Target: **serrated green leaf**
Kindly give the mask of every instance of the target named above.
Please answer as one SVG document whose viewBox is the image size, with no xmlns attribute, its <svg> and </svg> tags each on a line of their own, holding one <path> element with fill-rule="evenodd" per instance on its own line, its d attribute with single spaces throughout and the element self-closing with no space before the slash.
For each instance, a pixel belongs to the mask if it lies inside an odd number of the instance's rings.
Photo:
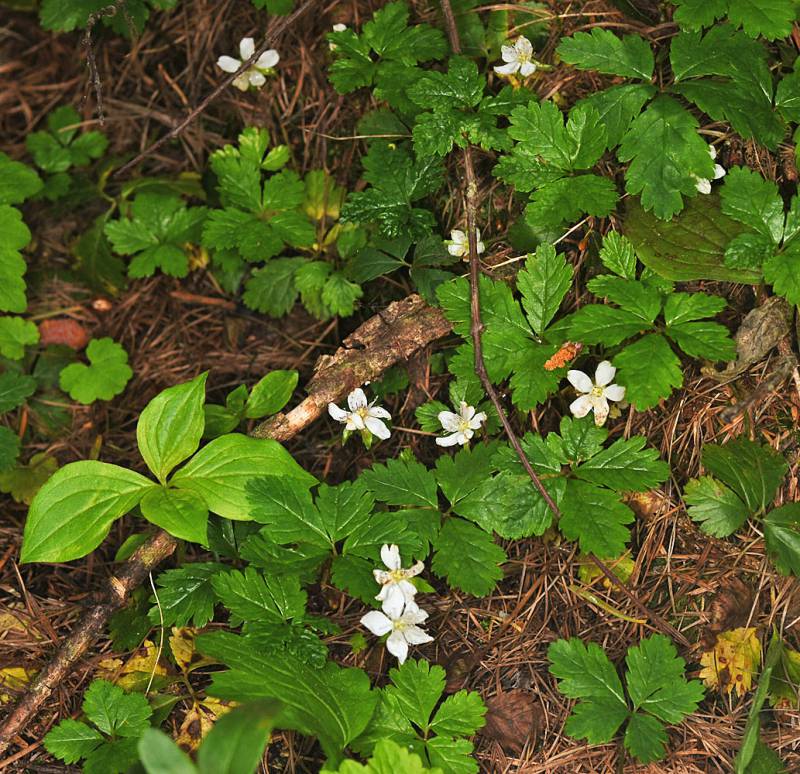
<svg viewBox="0 0 800 774">
<path fill-rule="evenodd" d="M 99 400 L 110 400 L 122 392 L 133 375 L 133 371 L 128 364 L 128 355 L 124 348 L 110 338 L 92 339 L 87 348 L 86 354 L 90 364 L 73 363 L 62 370 L 59 377 L 59 385 L 73 400 L 87 405 Z"/>
<path fill-rule="evenodd" d="M 88 755 L 83 765 L 83 774 L 126 774 L 129 770 L 138 760 L 136 738 L 120 738 L 107 741 Z"/>
<path fill-rule="evenodd" d="M 19 456 L 21 446 L 19 437 L 11 430 L 4 426 L 0 425 L 0 474 L 6 474 L 14 468 Z"/>
<path fill-rule="evenodd" d="M 649 330 L 653 326 L 639 315 L 629 311 L 599 304 L 592 304 L 581 308 L 570 318 L 569 335 L 571 339 L 588 344 L 596 344 L 615 345 L 643 331 Z"/>
<path fill-rule="evenodd" d="M 28 166 L 20 162 L 14 161 L 5 153 L 0 152 L 0 205 L 13 204 L 18 204 L 33 196 L 42 189 L 43 184 L 38 174 Z"/>
<path fill-rule="evenodd" d="M 273 623 L 280 623 L 294 619 L 299 619 L 304 616 L 307 597 L 306 592 L 300 588 L 299 577 L 290 575 L 262 574 L 250 566 L 243 571 L 233 570 L 229 572 L 216 574 L 211 580 L 211 584 L 218 598 L 232 613 L 246 621 L 261 621 Z"/>
<path fill-rule="evenodd" d="M 760 271 L 764 262 L 775 254 L 775 246 L 770 238 L 761 234 L 747 232 L 738 235 L 730 241 L 725 249 L 724 258 L 725 267 L 735 270 L 743 269 L 749 273 Z"/>
<path fill-rule="evenodd" d="M 10 494 L 16 502 L 20 502 L 30 505 L 38 491 L 42 486 L 58 468 L 58 463 L 55 458 L 44 453 L 39 453 L 32 456 L 27 465 L 19 464 L 11 470 L 0 474 L 0 491 Z"/>
<path fill-rule="evenodd" d="M 545 182 L 533 193 L 525 211 L 526 220 L 534 229 L 543 230 L 556 228 L 566 221 L 575 221 L 584 214 L 591 214 L 600 217 L 608 216 L 614 210 L 619 197 L 613 180 L 593 173 L 560 178 L 552 182 Z"/>
<path fill-rule="evenodd" d="M 791 0 L 729 0 L 728 17 L 731 22 L 743 28 L 746 34 L 753 38 L 761 36 L 769 40 L 787 37 L 791 32 L 797 13 L 795 5 Z"/>
<path fill-rule="evenodd" d="M 113 736 L 138 738 L 149 725 L 148 720 L 153 713 L 145 695 L 138 693 L 126 693 L 122 688 L 105 680 L 94 680 L 84 694 L 83 710 L 88 719 L 104 733 Z"/>
<path fill-rule="evenodd" d="M 680 387 L 683 382 L 683 375 L 680 361 L 664 337 L 658 334 L 648 334 L 625 348 L 613 358 L 612 363 L 618 370 L 616 381 L 626 388 L 626 399 L 638 410 L 645 410 L 654 406 L 662 399 L 667 398 L 676 387 Z"/>
<path fill-rule="evenodd" d="M 773 510 L 764 518 L 763 525 L 766 547 L 771 559 L 782 574 L 793 574 L 800 577 L 800 503 L 789 503 Z"/>
<path fill-rule="evenodd" d="M 224 565 L 213 562 L 200 563 L 196 562 L 162 572 L 157 579 L 159 605 L 150 609 L 149 616 L 151 623 L 158 626 L 163 619 L 163 626 L 173 626 L 184 627 L 190 624 L 197 628 L 202 628 L 212 619 L 216 598 L 210 581 L 214 575 L 226 569 Z"/>
<path fill-rule="evenodd" d="M 27 309 L 25 274 L 27 268 L 26 263 L 20 252 L 30 242 L 31 233 L 23 221 L 21 213 L 14 207 L 0 204 L 0 311 L 23 312 Z"/>
<path fill-rule="evenodd" d="M 165 530 L 170 534 L 180 539 L 207 545 L 208 508 L 200 497 L 190 492 L 154 486 L 141 500 L 140 507 L 143 517 L 153 524 Z"/>
<path fill-rule="evenodd" d="M 773 256 L 764 261 L 763 268 L 765 281 L 771 284 L 775 293 L 784 297 L 793 305 L 800 305 L 800 245 L 793 241 L 782 253 Z"/>
<path fill-rule="evenodd" d="M 431 566 L 434 573 L 441 577 L 445 577 L 450 585 L 476 596 L 484 596 L 493 590 L 497 581 L 504 577 L 499 565 L 506 561 L 505 551 L 493 542 L 492 537 L 475 525 L 461 519 L 450 519 L 446 521 L 435 542 L 435 551 Z"/>
<path fill-rule="evenodd" d="M 597 112 L 599 120 L 605 127 L 607 133 L 606 148 L 611 149 L 618 145 L 634 118 L 640 114 L 644 105 L 656 92 L 655 88 L 648 83 L 618 85 L 598 91 L 579 101 L 577 105 L 585 104 L 594 108 Z"/>
<path fill-rule="evenodd" d="M 80 461 L 68 465 L 55 472 L 39 490 L 30 507 L 24 532 L 21 562 L 69 561 L 88 554 L 102 542 L 114 521 L 134 508 L 149 488 L 153 486 L 152 482 L 137 473 L 118 466 L 96 461 Z"/>
<path fill-rule="evenodd" d="M 43 740 L 44 746 L 50 754 L 68 764 L 74 764 L 97 748 L 104 740 L 100 732 L 84 723 L 72 719 L 66 718 L 48 732 Z"/>
<path fill-rule="evenodd" d="M 537 334 L 541 336 L 557 312 L 572 283 L 573 268 L 566 263 L 564 256 L 557 256 L 553 246 L 541 244 L 534 255 L 528 255 L 524 269 L 517 274 L 517 286 L 523 297 L 522 304 L 532 328 Z"/>
<path fill-rule="evenodd" d="M 495 465 L 492 458 L 497 450 L 497 445 L 494 441 L 489 443 L 463 447 L 453 456 L 442 455 L 436 461 L 436 479 L 440 488 L 450 502 L 455 505 L 486 480 L 495 472 Z"/>
<path fill-rule="evenodd" d="M 628 439 L 618 439 L 612 445 L 598 453 L 575 469 L 575 475 L 586 481 L 621 491 L 646 491 L 655 487 L 664 482 L 669 476 L 669 466 L 658 458 L 658 451 L 654 449 L 644 449 L 647 439 L 641 435 Z"/>
<path fill-rule="evenodd" d="M 159 729 L 151 728 L 145 730 L 138 743 L 138 751 L 140 762 L 147 774 L 197 774 L 198 770 L 188 756 L 172 739 Z"/>
<path fill-rule="evenodd" d="M 247 282 L 243 296 L 244 303 L 250 308 L 277 318 L 290 312 L 298 296 L 298 291 L 295 285 L 295 275 L 299 268 L 305 263 L 305 259 L 298 257 L 292 258 L 281 258 L 269 261 L 264 267 L 255 270 Z"/>
<path fill-rule="evenodd" d="M 443 668 L 424 661 L 410 659 L 400 666 L 390 670 L 389 675 L 392 684 L 385 688 L 384 692 L 395 704 L 406 719 L 421 729 L 426 735 L 430 728 L 431 716 L 445 688 L 446 675 Z"/>
<path fill-rule="evenodd" d="M 625 732 L 624 741 L 625 746 L 633 756 L 643 763 L 649 763 L 663 758 L 667 740 L 667 735 L 662 723 L 657 719 L 649 715 L 638 712 L 634 712 L 630 718 Z"/>
<path fill-rule="evenodd" d="M 576 33 L 571 37 L 562 39 L 558 47 L 557 52 L 561 59 L 583 70 L 596 70 L 602 73 L 649 80 L 652 76 L 654 65 L 654 58 L 648 42 L 639 36 L 629 35 L 619 38 L 609 30 L 601 28 L 594 28 L 591 33 L 581 32 Z"/>
<path fill-rule="evenodd" d="M 744 167 L 738 167 L 729 171 L 721 191 L 721 206 L 722 212 L 767 237 L 776 245 L 780 243 L 784 227 L 784 206 L 775 184 L 766 180 L 758 173 Z"/>
<path fill-rule="evenodd" d="M 636 280 L 637 260 L 633 246 L 627 238 L 618 232 L 610 231 L 604 238 L 599 254 L 600 259 L 605 267 L 619 276 L 631 280 Z"/>
<path fill-rule="evenodd" d="M 0 374 L 0 413 L 4 413 L 12 410 L 22 405 L 28 397 L 34 393 L 37 387 L 37 382 L 33 377 L 14 371 L 7 370 Z"/>
<path fill-rule="evenodd" d="M 453 737 L 474 735 L 484 724 L 484 716 L 486 712 L 486 708 L 478 692 L 470 692 L 461 690 L 446 699 L 438 709 L 430 725 L 430 729 L 440 736 Z"/>
<path fill-rule="evenodd" d="M 596 295 L 609 299 L 626 311 L 630 312 L 640 318 L 645 328 L 649 328 L 662 308 L 662 298 L 659 289 L 646 283 L 610 275 L 600 275 L 591 279 L 587 284 L 588 289 Z"/>
<path fill-rule="evenodd" d="M 702 476 L 688 482 L 684 491 L 684 501 L 688 506 L 687 510 L 691 518 L 698 523 L 703 531 L 716 537 L 727 537 L 741 528 L 751 513 L 740 498 L 728 487 L 709 476 Z"/>
<path fill-rule="evenodd" d="M 463 109 L 474 108 L 480 102 L 485 86 L 485 78 L 479 74 L 477 64 L 463 56 L 454 56 L 449 61 L 447 74 L 433 70 L 427 71 L 408 89 L 408 96 L 420 107 L 436 110 Z"/>
<path fill-rule="evenodd" d="M 432 764 L 441 770 L 450 774 L 478 774 L 478 762 L 472 757 L 473 749 L 472 743 L 464 739 L 451 739 L 440 735 L 427 741 L 425 746 Z"/>
<path fill-rule="evenodd" d="M 39 340 L 39 331 L 35 324 L 20 317 L 6 316 L 0 316 L 0 355 L 13 360 L 20 360 L 24 355 L 26 346 L 35 345 Z"/>
<path fill-rule="evenodd" d="M 361 474 L 360 480 L 374 495 L 376 499 L 391 505 L 424 506 L 438 507 L 437 487 L 435 478 L 432 472 L 419 462 L 396 459 L 388 461 L 385 465 L 377 465 Z"/>
</svg>

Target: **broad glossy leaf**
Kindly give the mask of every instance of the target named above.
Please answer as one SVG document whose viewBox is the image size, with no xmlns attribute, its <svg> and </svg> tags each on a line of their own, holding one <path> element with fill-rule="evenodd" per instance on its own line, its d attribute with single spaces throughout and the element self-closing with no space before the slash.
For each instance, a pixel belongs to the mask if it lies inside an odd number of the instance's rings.
<svg viewBox="0 0 800 774">
<path fill-rule="evenodd" d="M 68 465 L 55 472 L 38 492 L 31 505 L 25 527 L 21 558 L 22 562 L 68 561 L 84 556 L 96 548 L 106 536 L 113 522 L 133 509 L 153 484 L 149 480 L 137 473 L 118 466 L 96 461 L 80 461 Z"/>
<path fill-rule="evenodd" d="M 197 774 L 198 770 L 188 756 L 172 739 L 159 729 L 150 728 L 145 730 L 138 744 L 139 759 L 147 774 Z"/>
<path fill-rule="evenodd" d="M 200 774 L 251 774 L 257 770 L 272 730 L 275 718 L 280 708 L 277 702 L 260 701 L 244 704 L 221 716 L 203 741 L 197 756 L 197 763 Z"/>
<path fill-rule="evenodd" d="M 140 503 L 140 508 L 145 519 L 178 538 L 203 545 L 207 545 L 208 509 L 203 499 L 192 492 L 160 487 L 154 487 L 145 494 Z"/>
<path fill-rule="evenodd" d="M 150 469 L 163 484 L 173 469 L 189 457 L 198 449 L 205 425 L 204 406 L 207 371 L 188 382 L 168 388 L 151 400 L 141 414 L 137 426 L 137 439 L 140 451 Z"/>
<path fill-rule="evenodd" d="M 245 417 L 250 418 L 259 418 L 276 413 L 282 409 L 290 399 L 298 381 L 298 372 L 280 370 L 270 372 L 259 381 L 251 390 L 245 406 Z"/>
<path fill-rule="evenodd" d="M 316 479 L 302 469 L 278 442 L 267 439 L 257 439 L 238 434 L 229 434 L 213 440 L 199 451 L 188 463 L 174 474 L 171 480 L 172 486 L 194 492 L 204 500 L 211 511 L 229 519 L 252 520 L 252 507 L 248 499 L 247 490 L 248 484 L 255 478 L 265 476 L 282 476 L 300 488 L 307 488 L 316 483 Z"/>
</svg>

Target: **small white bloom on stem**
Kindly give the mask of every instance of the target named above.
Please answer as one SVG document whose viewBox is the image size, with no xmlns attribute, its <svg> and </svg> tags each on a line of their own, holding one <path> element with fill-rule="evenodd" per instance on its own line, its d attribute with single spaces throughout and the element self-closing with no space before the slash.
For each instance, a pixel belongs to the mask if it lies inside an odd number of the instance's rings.
<svg viewBox="0 0 800 774">
<path fill-rule="evenodd" d="M 582 418 L 593 410 L 595 423 L 598 427 L 604 425 L 609 413 L 609 401 L 622 401 L 625 395 L 625 388 L 611 383 L 615 376 L 616 370 L 609 361 L 602 361 L 596 368 L 594 382 L 585 372 L 578 370 L 571 370 L 566 374 L 569 381 L 581 395 L 569 405 L 570 411 L 576 418 Z"/>
<path fill-rule="evenodd" d="M 445 240 L 449 254 L 454 257 L 469 258 L 469 241 L 467 235 L 464 231 L 457 229 L 451 230 L 450 240 Z M 480 230 L 476 228 L 476 234 L 477 250 L 478 254 L 482 254 L 485 250 L 485 246 L 481 239 Z"/>
<path fill-rule="evenodd" d="M 361 618 L 361 624 L 374 634 L 379 637 L 389 634 L 386 644 L 387 650 L 396 657 L 402 666 L 408 655 L 409 645 L 419 645 L 431 642 L 434 639 L 418 626 L 428 618 L 428 613 L 421 609 L 413 602 L 408 602 L 400 615 L 392 616 L 377 610 L 370 611 Z"/>
<path fill-rule="evenodd" d="M 333 25 L 332 30 L 334 32 L 343 32 L 348 29 L 345 24 L 341 23 L 337 23 Z M 337 49 L 337 45 L 333 42 L 329 42 L 329 47 L 330 51 L 334 51 Z"/>
<path fill-rule="evenodd" d="M 407 569 L 403 569 L 398 545 L 383 545 L 381 549 L 381 558 L 388 570 L 374 569 L 373 574 L 375 579 L 382 587 L 379 593 L 375 598 L 383 603 L 383 610 L 391 617 L 399 617 L 407 603 L 413 602 L 417 589 L 409 579 L 420 574 L 424 568 L 423 562 L 419 561 Z"/>
<path fill-rule="evenodd" d="M 236 77 L 232 84 L 241 91 L 245 91 L 251 86 L 260 89 L 266 82 L 266 76 L 272 73 L 273 69 L 280 59 L 278 52 L 274 48 L 264 52 L 251 67 Z M 246 37 L 241 40 L 239 46 L 240 59 L 222 55 L 217 61 L 217 66 L 227 73 L 234 73 L 241 67 L 242 63 L 248 60 L 255 52 L 254 38 Z"/>
<path fill-rule="evenodd" d="M 704 194 L 711 194 L 711 179 L 706 179 L 695 176 L 695 185 L 699 193 Z M 719 164 L 715 162 L 714 169 L 714 175 L 713 180 L 717 180 L 725 176 L 726 170 Z M 716 159 L 717 154 L 716 147 L 709 145 L 708 148 L 709 153 L 712 159 Z"/>
<path fill-rule="evenodd" d="M 345 410 L 332 403 L 328 403 L 328 411 L 331 417 L 338 422 L 345 423 L 345 432 L 359 431 L 368 435 L 373 435 L 382 440 L 390 438 L 390 432 L 382 420 L 391 420 L 391 415 L 383 408 L 375 405 L 377 399 L 369 404 L 363 389 L 358 387 L 349 394 L 347 400 L 349 410 Z"/>
<path fill-rule="evenodd" d="M 473 437 L 475 432 L 487 418 L 486 412 L 476 412 L 475 408 L 461 401 L 459 413 L 444 411 L 439 412 L 438 418 L 444 430 L 451 434 L 436 439 L 436 443 L 441 446 L 466 445 Z"/>
<path fill-rule="evenodd" d="M 503 45 L 501 49 L 501 57 L 506 64 L 495 66 L 494 69 L 498 74 L 506 76 L 512 76 L 519 72 L 522 77 L 527 77 L 531 75 L 536 71 L 538 64 L 533 58 L 533 48 L 531 43 L 525 36 L 520 36 L 512 46 Z"/>
</svg>

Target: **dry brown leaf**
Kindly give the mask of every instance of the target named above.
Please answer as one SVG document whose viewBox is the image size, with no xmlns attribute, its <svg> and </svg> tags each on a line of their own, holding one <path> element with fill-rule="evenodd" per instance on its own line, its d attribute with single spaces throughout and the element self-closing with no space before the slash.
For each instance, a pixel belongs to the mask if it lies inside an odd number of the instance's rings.
<svg viewBox="0 0 800 774">
<path fill-rule="evenodd" d="M 47 319 L 39 323 L 40 344 L 44 346 L 51 345 L 62 345 L 78 351 L 83 349 L 88 344 L 90 336 L 87 330 L 77 321 L 67 318 Z"/>
<path fill-rule="evenodd" d="M 540 717 L 530 692 L 523 690 L 514 690 L 501 693 L 486 700 L 487 711 L 486 722 L 481 734 L 498 742 L 504 751 L 516 754 L 520 753 L 529 739 L 534 743 L 540 727 Z"/>
<path fill-rule="evenodd" d="M 739 628 L 745 626 L 749 621 L 754 598 L 754 591 L 740 579 L 736 577 L 725 578 L 724 584 L 714 596 L 708 611 L 708 622 L 701 635 L 701 642 L 704 649 L 709 650 L 713 648 L 718 636 L 723 632 Z"/>
</svg>

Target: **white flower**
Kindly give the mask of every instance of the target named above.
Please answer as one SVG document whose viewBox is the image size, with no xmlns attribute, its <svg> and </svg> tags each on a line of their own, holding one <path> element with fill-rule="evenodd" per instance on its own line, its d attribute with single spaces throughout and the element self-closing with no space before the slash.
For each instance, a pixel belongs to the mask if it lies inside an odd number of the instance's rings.
<svg viewBox="0 0 800 774">
<path fill-rule="evenodd" d="M 603 361 L 596 367 L 594 383 L 587 374 L 579 370 L 570 370 L 567 374 L 568 379 L 578 392 L 583 394 L 570 404 L 570 411 L 576 418 L 581 418 L 587 415 L 590 411 L 594 411 L 595 425 L 602 426 L 605 422 L 609 412 L 609 401 L 621 401 L 625 395 L 625 388 L 611 383 L 616 373 L 616 368 L 608 361 Z"/>
<path fill-rule="evenodd" d="M 695 185 L 699 193 L 704 194 L 711 194 L 711 179 L 705 179 L 695 176 Z M 713 181 L 721 178 L 726 175 L 726 170 L 719 164 L 714 164 L 714 174 Z M 709 153 L 712 159 L 716 159 L 717 154 L 716 147 L 709 145 L 708 148 Z"/>
<path fill-rule="evenodd" d="M 377 437 L 382 440 L 388 439 L 391 433 L 381 419 L 391 420 L 391 416 L 384 408 L 374 405 L 376 401 L 369 404 L 363 389 L 357 388 L 350 393 L 347 399 L 349 411 L 345 411 L 333 403 L 328 403 L 328 412 L 333 419 L 345 424 L 345 431 L 364 431 Z"/>
<path fill-rule="evenodd" d="M 391 632 L 386 642 L 386 646 L 389 652 L 396 657 L 402 666 L 408 655 L 409 645 L 420 645 L 433 641 L 433 637 L 429 635 L 418 626 L 428 618 L 428 613 L 422 610 L 413 602 L 408 602 L 400 615 L 393 616 L 377 610 L 370 611 L 361 618 L 361 623 L 375 635 L 379 637 Z"/>
<path fill-rule="evenodd" d="M 373 574 L 376 582 L 382 585 L 380 592 L 375 598 L 383 603 L 383 610 L 391 617 L 398 617 L 406 604 L 413 601 L 417 590 L 409 579 L 420 574 L 424 568 L 423 562 L 419 561 L 408 569 L 403 569 L 398 545 L 383 545 L 381 549 L 381 558 L 388 570 L 374 569 Z"/>
<path fill-rule="evenodd" d="M 346 24 L 341 23 L 333 24 L 332 31 L 335 32 L 344 32 L 347 28 Z M 337 45 L 333 42 L 329 42 L 329 47 L 330 51 L 334 51 L 337 49 Z"/>
<path fill-rule="evenodd" d="M 456 229 L 451 231 L 450 240 L 445 240 L 449 254 L 455 257 L 468 258 L 469 254 L 469 242 L 466 232 Z M 485 251 L 485 246 L 481 239 L 480 230 L 476 228 L 477 251 L 479 255 Z"/>
<path fill-rule="evenodd" d="M 487 417 L 484 411 L 476 413 L 475 408 L 461 400 L 459 414 L 448 411 L 442 411 L 438 414 L 438 418 L 444 430 L 451 434 L 444 437 L 437 438 L 436 443 L 441 446 L 452 446 L 456 444 L 465 445 L 474 437 L 474 431 L 478 430 Z"/>
<path fill-rule="evenodd" d="M 533 48 L 531 43 L 525 36 L 520 36 L 512 46 L 502 46 L 501 51 L 502 60 L 508 64 L 495 66 L 494 71 L 501 75 L 510 76 L 519 72 L 521 76 L 527 77 L 534 73 L 537 68 L 537 64 L 533 58 Z"/>
<path fill-rule="evenodd" d="M 251 86 L 258 88 L 262 87 L 266 82 L 266 77 L 278 63 L 280 56 L 273 48 L 263 53 L 253 65 L 234 80 L 233 85 L 241 91 L 245 91 Z M 231 73 L 235 72 L 241 67 L 242 63 L 248 60 L 255 52 L 254 38 L 247 37 L 241 40 L 239 46 L 240 59 L 222 55 L 217 61 L 217 66 L 226 72 Z"/>
</svg>

